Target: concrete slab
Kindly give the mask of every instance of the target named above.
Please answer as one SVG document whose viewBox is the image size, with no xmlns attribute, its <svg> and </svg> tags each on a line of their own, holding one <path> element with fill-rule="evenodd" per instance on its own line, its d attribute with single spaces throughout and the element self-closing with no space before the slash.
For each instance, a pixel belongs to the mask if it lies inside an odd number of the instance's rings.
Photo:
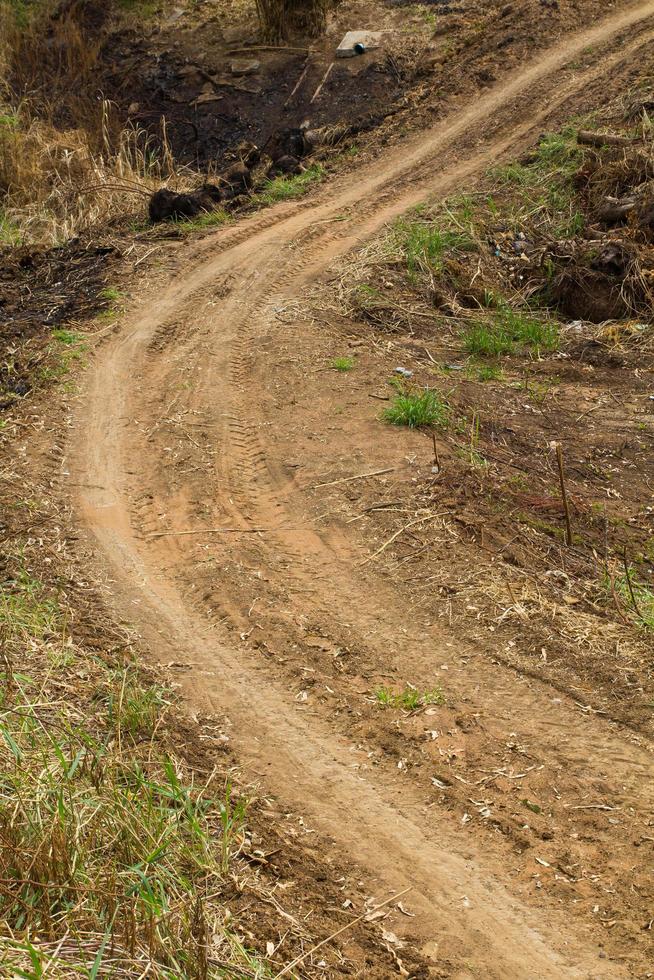
<svg viewBox="0 0 654 980">
<path fill-rule="evenodd" d="M 378 31 L 367 31 L 350 31 L 345 34 L 336 51 L 336 58 L 353 57 L 366 51 L 377 49 L 381 46 L 384 32 Z"/>
</svg>

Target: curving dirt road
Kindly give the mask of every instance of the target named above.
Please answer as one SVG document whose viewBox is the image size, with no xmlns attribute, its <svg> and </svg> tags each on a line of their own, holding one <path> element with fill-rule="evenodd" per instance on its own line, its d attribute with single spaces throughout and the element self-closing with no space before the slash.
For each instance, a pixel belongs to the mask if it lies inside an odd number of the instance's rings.
<svg viewBox="0 0 654 980">
<path fill-rule="evenodd" d="M 589 927 L 565 909 L 534 907 L 525 888 L 505 871 L 500 853 L 425 811 L 425 792 L 416 780 L 405 779 L 383 760 L 383 745 L 366 752 L 349 737 L 350 717 L 369 677 L 391 662 L 429 684 L 452 639 L 442 627 L 418 628 L 398 595 L 360 560 L 356 546 L 330 520 L 312 520 L 303 469 L 329 471 L 328 460 L 321 468 L 319 432 L 311 462 L 275 428 L 277 400 L 288 396 L 271 385 L 266 364 L 275 357 L 278 316 L 301 318 L 301 292 L 341 256 L 429 194 L 445 194 L 534 136 L 555 109 L 653 40 L 654 1 L 623 9 L 586 33 L 567 40 L 442 124 L 392 148 L 371 167 L 334 181 L 312 200 L 278 206 L 178 252 L 169 282 L 142 300 L 116 334 L 97 351 L 71 433 L 68 469 L 79 515 L 112 582 L 117 609 L 138 626 L 161 660 L 190 663 L 183 688 L 195 708 L 228 715 L 233 744 L 248 773 L 259 776 L 264 788 L 335 843 L 337 850 L 359 868 L 369 890 L 381 898 L 410 885 L 411 931 L 445 976 L 495 979 L 632 976 L 627 966 L 601 958 Z M 499 733 L 533 731 L 544 763 L 561 771 L 583 772 L 588 781 L 613 776 L 629 805 L 645 813 L 653 802 L 647 779 L 652 759 L 646 747 L 592 715 L 582 717 L 564 697 L 544 719 L 537 706 L 541 694 L 496 663 L 476 666 L 447 684 Z M 298 683 L 316 671 L 343 708 L 335 711 L 318 699 L 298 699 Z M 566 67 L 591 44 L 602 49 L 597 66 L 580 74 Z M 346 644 L 358 653 L 356 671 L 334 668 L 335 653 Z"/>
</svg>

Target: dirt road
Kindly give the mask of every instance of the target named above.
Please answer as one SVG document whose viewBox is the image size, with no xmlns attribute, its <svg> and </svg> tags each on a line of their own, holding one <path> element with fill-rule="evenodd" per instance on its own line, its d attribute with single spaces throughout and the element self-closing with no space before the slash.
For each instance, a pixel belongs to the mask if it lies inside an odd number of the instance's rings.
<svg viewBox="0 0 654 980">
<path fill-rule="evenodd" d="M 231 738 L 248 775 L 335 844 L 335 851 L 358 867 L 369 891 L 381 899 L 410 885 L 411 931 L 443 976 L 499 978 L 611 977 L 642 975 L 599 955 L 597 940 L 569 906 L 536 909 L 524 884 L 508 873 L 500 851 L 426 809 L 424 788 L 384 758 L 383 744 L 360 744 L 349 730 L 372 676 L 400 665 L 417 680 L 434 681 L 437 666 L 451 658 L 452 639 L 443 627 L 414 621 L 400 597 L 366 565 L 355 545 L 327 516 L 312 520 L 305 473 L 322 472 L 331 480 L 329 460 L 321 460 L 320 433 L 310 433 L 311 460 L 276 428 L 276 403 L 294 396 L 268 383 L 280 316 L 302 323 L 302 291 L 342 256 L 393 218 L 431 194 L 445 194 L 535 136 L 555 109 L 651 41 L 654 1 L 626 8 L 584 34 L 569 39 L 435 128 L 397 144 L 369 168 L 335 181 L 310 201 L 281 205 L 178 251 L 168 283 L 152 290 L 96 354 L 71 430 L 66 465 L 80 520 L 91 534 L 121 613 L 137 625 L 161 661 L 189 664 L 182 684 L 193 707 L 229 716 Z M 561 697 L 543 717 L 542 695 L 497 663 L 477 662 L 447 681 L 450 692 L 504 737 L 529 731 L 545 767 L 582 772 L 589 784 L 612 775 L 631 807 L 651 808 L 647 774 L 652 761 L 647 749 L 594 715 L 580 717 L 571 700 Z M 569 65 L 590 45 L 598 49 L 596 66 L 579 74 Z M 344 646 L 357 654 L 356 668 L 343 671 L 337 661 Z M 375 468 L 373 456 L 355 461 L 351 473 Z M 324 698 L 311 696 L 317 682 L 328 691 Z"/>
</svg>

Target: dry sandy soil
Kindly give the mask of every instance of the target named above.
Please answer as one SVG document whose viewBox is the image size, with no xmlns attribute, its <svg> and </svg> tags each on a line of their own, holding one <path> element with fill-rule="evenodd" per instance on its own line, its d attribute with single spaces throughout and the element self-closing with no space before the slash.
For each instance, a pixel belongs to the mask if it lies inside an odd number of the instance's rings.
<svg viewBox="0 0 654 980">
<path fill-rule="evenodd" d="M 247 780 L 256 783 L 274 822 L 289 814 L 307 852 L 305 871 L 329 905 L 336 872 L 380 902 L 402 892 L 381 924 L 381 946 L 364 934 L 343 935 L 340 966 L 329 957 L 325 975 L 515 978 L 644 978 L 652 975 L 652 851 L 651 714 L 641 710 L 649 687 L 641 678 L 637 703 L 611 697 L 612 667 L 593 673 L 591 636 L 580 668 L 547 664 L 547 640 L 530 623 L 527 586 L 510 582 L 494 619 L 473 570 L 485 576 L 485 550 L 501 551 L 512 535 L 486 537 L 465 509 L 481 475 L 463 475 L 464 485 L 430 483 L 432 439 L 381 425 L 376 397 L 401 351 L 377 338 L 373 348 L 357 324 L 307 310 L 360 246 L 425 197 L 470 189 L 491 164 L 519 156 L 543 131 L 597 100 L 652 51 L 654 2 L 609 7 L 593 25 L 571 32 L 487 84 L 478 96 L 416 132 L 394 132 L 387 147 L 301 201 L 281 204 L 195 241 L 182 243 L 142 281 L 126 316 L 98 342 L 79 397 L 72 398 L 55 490 L 71 502 L 81 538 L 78 552 L 95 567 L 115 615 L 135 625 L 153 662 L 170 665 L 193 716 L 211 720 L 225 733 Z M 398 690 L 443 691 L 443 700 L 412 711 L 380 706 L 373 693 L 382 686 Z M 431 558 L 407 574 L 391 537 L 410 531 Z M 359 358 L 356 375 L 328 375 L 329 360 L 346 350 Z"/>
</svg>

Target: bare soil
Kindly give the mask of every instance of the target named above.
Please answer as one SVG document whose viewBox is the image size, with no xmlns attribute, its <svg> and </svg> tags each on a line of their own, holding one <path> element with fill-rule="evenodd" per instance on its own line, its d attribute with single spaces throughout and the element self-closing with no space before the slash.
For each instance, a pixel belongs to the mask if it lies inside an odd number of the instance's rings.
<svg viewBox="0 0 654 980">
<path fill-rule="evenodd" d="M 410 886 L 405 906 L 415 919 L 395 912 L 387 924 L 408 948 L 422 951 L 434 976 L 646 976 L 649 952 L 647 851 L 651 849 L 648 736 L 638 715 L 627 728 L 595 701 L 592 675 L 585 674 L 583 692 L 532 662 L 535 639 L 515 608 L 510 630 L 488 622 L 470 594 L 463 609 L 434 595 L 370 556 L 386 535 L 379 523 L 347 525 L 368 505 L 406 500 L 407 483 L 424 484 L 424 466 L 432 463 L 428 442 L 380 427 L 364 373 L 338 387 L 324 385 L 326 353 L 342 342 L 347 326 L 309 323 L 303 315 L 303 292 L 343 254 L 429 193 L 447 194 L 506 153 L 520 151 L 556 111 L 567 111 L 587 88 L 647 50 L 649 5 L 644 3 L 568 39 L 450 120 L 395 148 L 367 170 L 333 183 L 312 202 L 284 205 L 180 251 L 153 287 L 151 298 L 97 352 L 86 391 L 73 415 L 67 459 L 79 516 L 100 562 L 106 562 L 115 601 L 138 625 L 159 660 L 186 663 L 179 680 L 194 710 L 225 714 L 237 756 L 284 811 L 300 812 L 379 898 Z M 440 551 L 429 559 L 438 574 L 448 560 L 465 569 L 480 558 L 476 540 L 467 540 L 458 487 L 444 484 L 430 498 L 427 518 L 439 529 Z M 408 715 L 379 708 L 372 695 L 377 685 L 407 683 L 426 690 L 440 683 L 447 701 Z M 587 46 L 605 44 L 601 66 L 564 70 Z M 333 481 L 391 467 L 394 473 L 330 486 Z M 388 374 L 389 361 L 370 357 L 370 380 Z M 345 401 L 342 425 L 336 407 Z"/>
</svg>

